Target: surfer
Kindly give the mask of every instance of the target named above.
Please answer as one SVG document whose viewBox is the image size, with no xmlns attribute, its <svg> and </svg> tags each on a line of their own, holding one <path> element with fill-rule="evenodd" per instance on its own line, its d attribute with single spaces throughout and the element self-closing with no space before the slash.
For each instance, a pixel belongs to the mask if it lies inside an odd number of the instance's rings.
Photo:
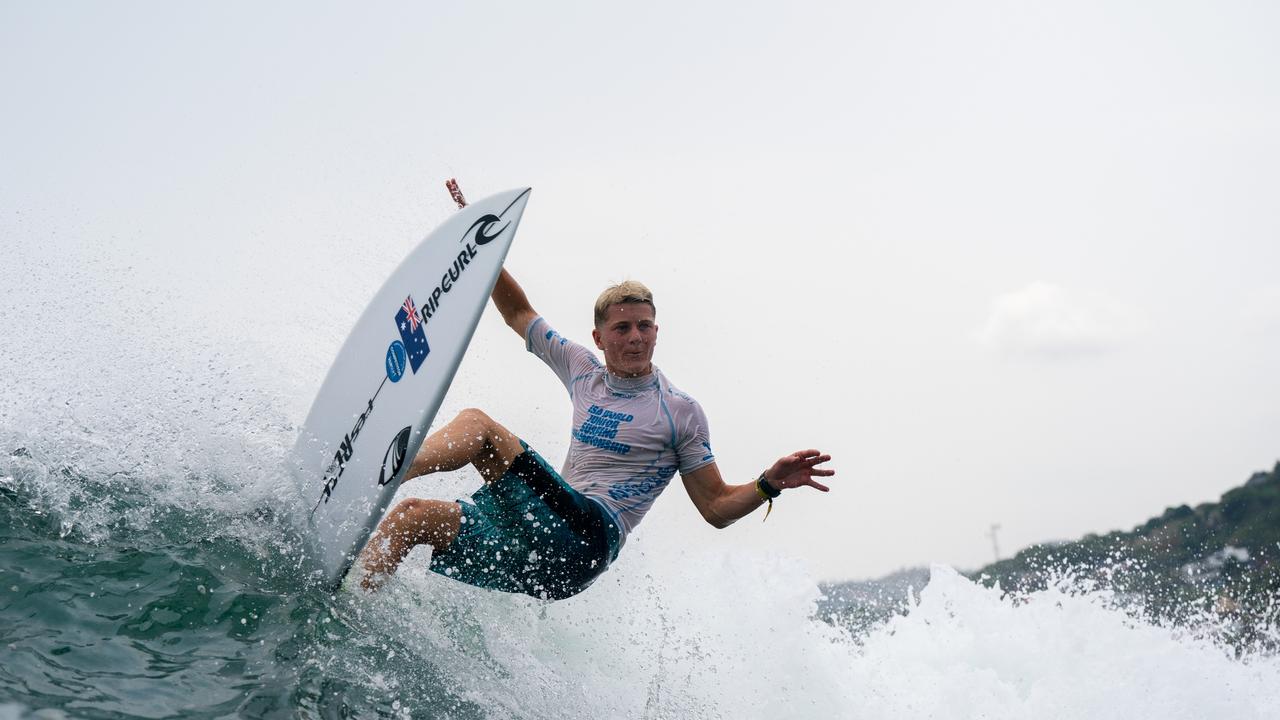
<svg viewBox="0 0 1280 720">
<path fill-rule="evenodd" d="M 404 478 L 474 466 L 486 483 L 468 499 L 455 502 L 417 498 L 401 501 L 383 520 L 361 554 L 364 587 L 374 589 L 393 573 L 413 547 L 424 544 L 433 547 L 430 570 L 469 584 L 558 600 L 579 593 L 613 562 L 628 536 L 678 471 L 697 511 L 712 525 L 722 529 L 777 497 L 783 489 L 805 486 L 828 491 L 816 478 L 834 475 L 834 470 L 822 467 L 831 457 L 811 448 L 782 456 L 751 483 L 727 485 L 717 467 L 704 411 L 693 398 L 675 388 L 651 362 L 658 333 L 653 296 L 645 286 L 632 280 L 606 289 L 595 303 L 592 339 L 605 356 L 603 365 L 592 351 L 561 336 L 533 309 L 520 285 L 503 269 L 491 295 L 506 324 L 525 339 L 527 349 L 546 363 L 568 389 L 573 406 L 572 442 L 561 474 L 523 441 L 479 409 L 467 409 L 425 440 Z"/>
</svg>

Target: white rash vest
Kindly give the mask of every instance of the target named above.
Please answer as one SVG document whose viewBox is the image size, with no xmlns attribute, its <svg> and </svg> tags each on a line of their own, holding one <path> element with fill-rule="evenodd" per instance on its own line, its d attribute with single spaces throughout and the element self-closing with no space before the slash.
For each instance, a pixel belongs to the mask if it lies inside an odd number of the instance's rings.
<svg viewBox="0 0 1280 720">
<path fill-rule="evenodd" d="M 592 351 L 559 335 L 543 318 L 537 317 L 526 330 L 527 349 L 542 360 L 556 373 L 568 391 L 573 405 L 572 440 L 561 475 L 576 490 L 602 504 L 621 530 L 622 542 L 635 527 L 678 470 L 683 475 L 714 462 L 706 416 L 697 401 L 673 387 L 655 366 L 649 375 L 627 379 L 609 373 Z"/>
</svg>

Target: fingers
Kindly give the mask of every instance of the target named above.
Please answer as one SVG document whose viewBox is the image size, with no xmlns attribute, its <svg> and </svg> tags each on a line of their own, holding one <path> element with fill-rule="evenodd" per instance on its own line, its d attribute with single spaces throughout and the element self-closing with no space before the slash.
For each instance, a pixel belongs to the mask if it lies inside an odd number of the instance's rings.
<svg viewBox="0 0 1280 720">
<path fill-rule="evenodd" d="M 780 464 L 784 466 L 789 470 L 811 469 L 820 464 L 831 461 L 831 456 L 828 454 L 823 454 L 816 450 L 805 450 L 803 451 L 798 451 L 782 459 Z"/>
<path fill-rule="evenodd" d="M 816 467 L 830 461 L 833 457 L 813 448 L 796 451 L 783 457 L 773 466 L 771 482 L 780 489 L 795 487 L 806 485 L 828 493 L 831 488 L 813 479 L 817 477 L 830 477 L 835 475 L 834 469 Z"/>
<path fill-rule="evenodd" d="M 824 492 L 828 492 L 830 488 L 816 481 L 814 477 L 832 477 L 836 472 L 832 469 L 809 468 L 807 472 L 807 476 L 802 482 L 802 484 L 816 488 Z"/>
<path fill-rule="evenodd" d="M 825 469 L 813 469 L 799 469 L 780 478 L 775 485 L 780 489 L 805 485 L 813 487 L 825 492 L 829 491 L 828 487 L 814 479 L 820 477 L 824 478 L 836 475 L 835 470 Z"/>
</svg>

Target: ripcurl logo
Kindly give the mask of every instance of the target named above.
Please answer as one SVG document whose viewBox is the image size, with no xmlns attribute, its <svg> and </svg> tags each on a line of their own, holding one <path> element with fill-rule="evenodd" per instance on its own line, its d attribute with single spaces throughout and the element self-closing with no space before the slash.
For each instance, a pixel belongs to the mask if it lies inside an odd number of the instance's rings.
<svg viewBox="0 0 1280 720">
<path fill-rule="evenodd" d="M 509 227 L 510 221 L 495 233 L 491 234 L 487 232 L 492 226 L 501 220 L 501 217 L 490 214 L 486 214 L 474 222 L 467 232 L 470 233 L 474 232 L 473 238 L 476 245 L 481 246 L 485 245 L 497 238 Z M 467 236 L 464 234 L 463 238 L 459 238 L 459 243 Z"/>
<path fill-rule="evenodd" d="M 445 297 L 462 277 L 472 261 L 476 258 L 481 248 L 502 236 L 511 226 L 511 220 L 495 229 L 512 206 L 527 194 L 527 190 L 499 214 L 485 214 L 474 221 L 459 237 L 458 242 L 464 245 L 442 275 L 435 288 L 424 298 L 423 303 L 418 312 L 422 325 L 428 324 L 432 317 L 438 310 Z"/>
<path fill-rule="evenodd" d="M 378 480 L 379 486 L 384 486 L 393 480 L 399 473 L 406 459 L 408 444 L 412 428 L 407 425 L 395 436 L 385 452 Z"/>
</svg>

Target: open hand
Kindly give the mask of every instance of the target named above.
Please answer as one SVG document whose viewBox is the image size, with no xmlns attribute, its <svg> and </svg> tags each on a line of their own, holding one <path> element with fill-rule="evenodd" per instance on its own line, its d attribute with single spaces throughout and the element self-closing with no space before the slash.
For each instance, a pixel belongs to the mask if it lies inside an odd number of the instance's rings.
<svg viewBox="0 0 1280 720">
<path fill-rule="evenodd" d="M 781 458 L 765 472 L 765 480 L 777 490 L 807 485 L 824 492 L 830 491 L 828 487 L 814 480 L 815 477 L 830 477 L 836 473 L 833 469 L 815 467 L 832 459 L 830 455 L 822 454 L 817 449 L 808 449 L 795 452 Z"/>
</svg>

